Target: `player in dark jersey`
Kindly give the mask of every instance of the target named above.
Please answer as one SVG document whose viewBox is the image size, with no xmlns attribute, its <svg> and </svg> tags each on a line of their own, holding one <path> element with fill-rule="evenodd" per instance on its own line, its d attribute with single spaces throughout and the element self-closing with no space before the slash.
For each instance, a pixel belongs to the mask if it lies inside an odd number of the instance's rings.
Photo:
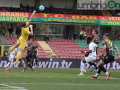
<svg viewBox="0 0 120 90">
<path fill-rule="evenodd" d="M 24 72 L 27 70 L 27 66 L 29 66 L 33 72 L 33 69 L 30 63 L 30 61 L 32 58 L 32 54 L 33 50 L 37 48 L 37 46 L 34 46 L 33 43 L 34 39 L 32 37 L 30 40 L 30 44 L 28 44 L 28 48 L 26 48 L 27 52 L 27 55 L 25 59 L 25 63 Z"/>
<path fill-rule="evenodd" d="M 35 59 L 36 66 L 38 69 L 37 61 L 39 60 L 37 59 L 38 53 L 38 49 L 37 48 L 33 50 L 32 55 L 32 67 L 34 68 L 33 62 L 34 62 Z"/>
<path fill-rule="evenodd" d="M 97 67 L 98 65 L 98 70 L 96 74 L 95 75 L 91 75 L 91 77 L 96 78 L 100 75 L 101 71 L 103 71 L 106 75 L 106 80 L 108 80 L 110 75 L 110 73 L 106 71 L 106 70 L 103 66 L 104 64 L 108 64 L 110 62 L 114 60 L 114 49 L 116 49 L 118 58 L 119 58 L 119 51 L 117 47 L 113 45 L 113 44 L 109 39 L 109 34 L 107 33 L 105 33 L 103 37 L 103 43 L 102 41 L 103 45 L 103 50 L 101 55 L 99 56 L 101 59 L 98 64 Z M 105 50 L 107 54 L 104 56 L 104 54 Z"/>
<path fill-rule="evenodd" d="M 99 32 L 97 28 L 95 28 L 92 33 L 92 34 L 94 37 L 92 41 L 93 42 L 99 46 L 99 39 L 98 34 Z M 95 63 L 93 62 L 89 62 L 90 66 L 92 66 L 91 71 L 92 72 L 95 68 L 97 70 L 98 69 Z M 96 48 L 96 52 L 97 54 L 97 50 Z"/>
</svg>

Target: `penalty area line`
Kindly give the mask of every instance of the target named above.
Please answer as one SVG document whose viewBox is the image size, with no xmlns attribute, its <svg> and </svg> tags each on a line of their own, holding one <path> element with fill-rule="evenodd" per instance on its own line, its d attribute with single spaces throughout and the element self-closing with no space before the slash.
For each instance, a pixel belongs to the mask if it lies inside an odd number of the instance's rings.
<svg viewBox="0 0 120 90">
<path fill-rule="evenodd" d="M 29 90 L 24 88 L 25 87 L 19 87 L 8 85 L 4 83 L 2 84 L 0 83 L 1 86 L 6 86 L 4 87 L 0 87 L 0 89 L 3 89 L 8 90 L 10 89 L 13 90 L 11 89 L 15 90 L 13 89 L 18 90 Z M 9 84 L 10 84 L 10 83 L 9 82 Z"/>
</svg>

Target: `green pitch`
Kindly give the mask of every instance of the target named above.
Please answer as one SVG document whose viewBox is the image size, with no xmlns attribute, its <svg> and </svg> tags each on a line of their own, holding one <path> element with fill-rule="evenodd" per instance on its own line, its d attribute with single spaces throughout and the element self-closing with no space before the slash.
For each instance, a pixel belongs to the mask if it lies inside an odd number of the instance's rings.
<svg viewBox="0 0 120 90">
<path fill-rule="evenodd" d="M 10 71 L 6 71 L 4 68 L 0 68 L 0 90 L 120 90 L 120 70 L 108 70 L 111 74 L 110 78 L 107 82 L 105 79 L 106 78 L 104 73 L 101 73 L 100 77 L 97 79 L 93 79 L 90 75 L 94 74 L 97 72 L 95 71 L 91 73 L 90 70 L 91 69 L 88 69 L 84 76 L 76 76 L 79 74 L 80 70 L 78 69 L 51 69 L 35 68 L 33 72 L 32 72 L 29 67 L 28 70 L 26 72 L 22 72 L 23 68 L 14 68 Z M 7 87 L 6 89 L 2 89 L 3 87 Z M 15 89 L 10 89 L 13 88 Z"/>
</svg>

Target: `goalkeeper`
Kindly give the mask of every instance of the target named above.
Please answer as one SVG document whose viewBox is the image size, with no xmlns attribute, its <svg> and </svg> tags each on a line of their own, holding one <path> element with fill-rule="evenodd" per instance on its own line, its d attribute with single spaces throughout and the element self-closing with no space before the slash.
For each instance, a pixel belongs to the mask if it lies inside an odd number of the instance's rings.
<svg viewBox="0 0 120 90">
<path fill-rule="evenodd" d="M 31 23 L 32 18 L 36 11 L 33 11 L 32 15 L 31 16 L 29 22 L 28 22 L 24 22 L 22 25 L 22 32 L 20 37 L 17 43 L 10 49 L 8 53 L 10 54 L 10 52 L 11 52 L 16 48 L 19 46 L 20 46 L 20 50 L 17 56 L 16 62 L 17 61 L 20 59 L 20 58 L 25 48 L 26 42 L 28 38 L 29 35 L 33 35 L 33 32 L 32 25 L 30 25 L 31 31 L 30 33 L 29 28 L 29 23 L 30 21 Z"/>
</svg>

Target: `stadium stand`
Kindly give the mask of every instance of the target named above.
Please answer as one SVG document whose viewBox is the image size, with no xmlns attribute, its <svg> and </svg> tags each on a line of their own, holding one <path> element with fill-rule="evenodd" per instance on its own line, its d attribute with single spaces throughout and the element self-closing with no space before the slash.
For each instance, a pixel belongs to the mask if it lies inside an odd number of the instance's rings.
<svg viewBox="0 0 120 90">
<path fill-rule="evenodd" d="M 35 39 L 33 44 L 36 45 L 38 45 L 38 53 L 39 51 L 38 56 L 40 58 L 50 58 L 50 57 L 40 45 Z M 6 38 L 8 37 L 5 38 L 9 44 L 12 44 L 12 42 L 17 42 L 18 38 Z M 23 57 L 27 57 L 26 56 L 27 51 L 26 50 L 23 54 Z M 27 41 L 28 43 L 30 42 L 28 41 Z"/>
<path fill-rule="evenodd" d="M 53 39 L 47 43 L 50 45 L 50 46 L 60 58 L 81 58 L 85 55 L 81 53 L 82 48 L 80 48 L 80 46 L 73 40 L 61 39 L 63 40 L 59 39 Z"/>
</svg>

